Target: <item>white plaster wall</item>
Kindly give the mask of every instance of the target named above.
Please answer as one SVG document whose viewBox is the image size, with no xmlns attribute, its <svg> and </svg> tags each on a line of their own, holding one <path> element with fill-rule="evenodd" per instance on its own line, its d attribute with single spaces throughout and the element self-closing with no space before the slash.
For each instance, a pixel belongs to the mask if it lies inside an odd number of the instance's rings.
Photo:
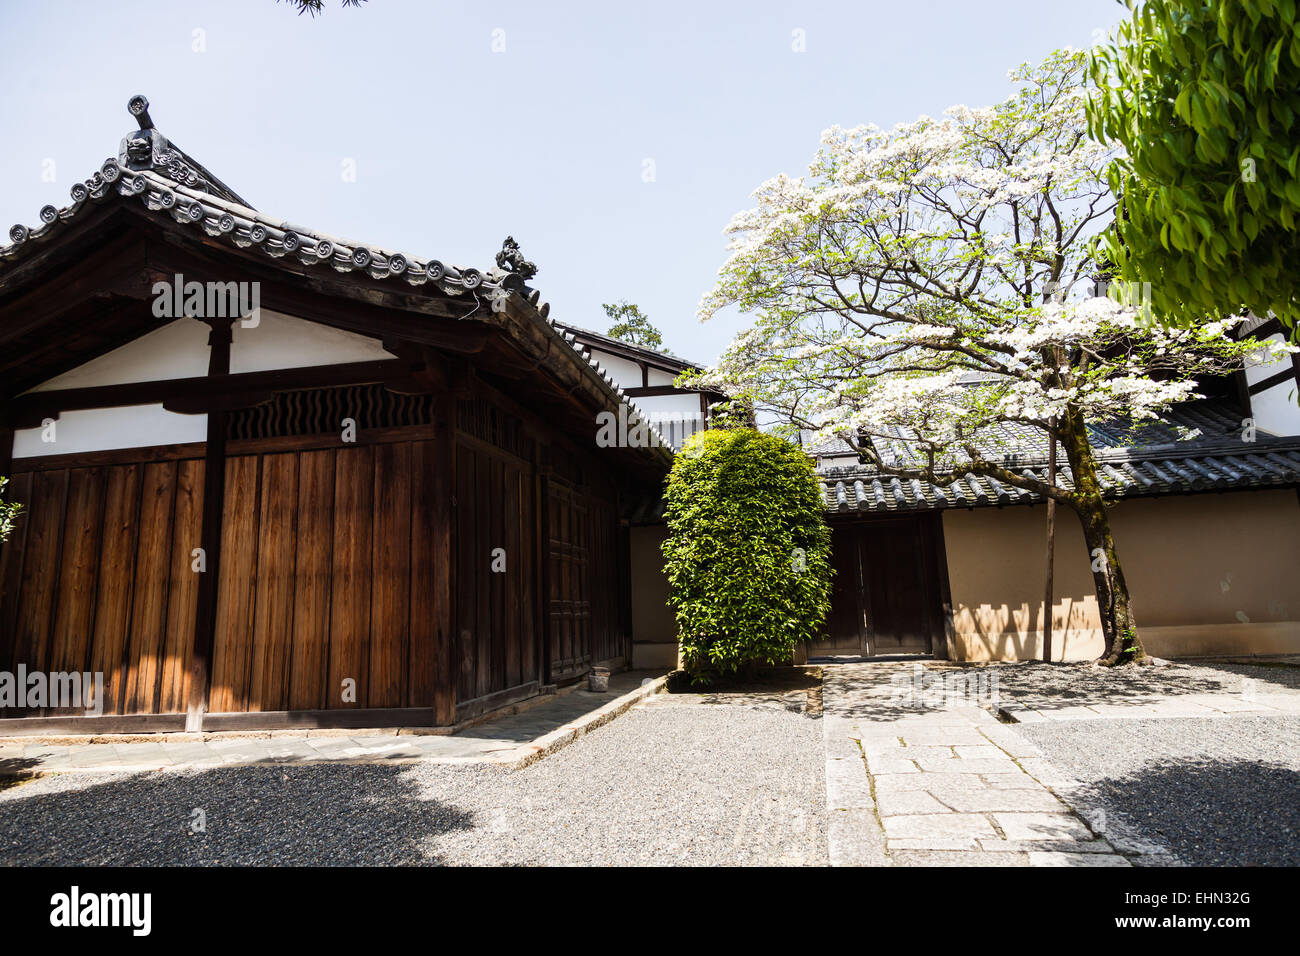
<svg viewBox="0 0 1300 956">
<path fill-rule="evenodd" d="M 1244 363 L 1244 371 L 1248 384 L 1252 385 L 1269 377 L 1278 372 L 1291 367 L 1291 361 L 1289 356 L 1275 362 L 1265 363 L 1258 362 L 1247 356 Z M 1286 340 L 1278 333 L 1268 337 L 1265 341 L 1278 343 L 1282 343 Z"/>
<path fill-rule="evenodd" d="M 698 392 L 678 395 L 634 397 L 633 402 L 659 429 L 668 443 L 678 448 L 685 439 L 704 427 Z"/>
<path fill-rule="evenodd" d="M 599 363 L 603 370 L 619 385 L 624 388 L 641 387 L 642 383 L 642 378 L 640 366 L 631 361 L 596 348 L 589 348 L 593 360 Z"/>
<path fill-rule="evenodd" d="M 648 384 L 651 386 L 662 386 L 673 385 L 677 374 L 658 369 L 650 368 L 648 371 Z"/>
<path fill-rule="evenodd" d="M 1300 435 L 1300 399 L 1296 384 L 1293 379 L 1251 396 L 1252 415 L 1258 428 L 1277 436 L 1289 436 Z"/>
<path fill-rule="evenodd" d="M 396 357 L 384 349 L 379 340 L 268 310 L 262 309 L 258 325 L 247 328 L 241 321 L 234 324 L 231 354 L 231 372 L 238 373 L 388 359 Z"/>
<path fill-rule="evenodd" d="M 193 442 L 206 440 L 206 415 L 176 415 L 160 404 L 64 412 L 56 421 L 53 443 L 43 440 L 44 428 L 16 430 L 13 445 L 13 458 L 20 458 Z M 269 310 L 261 310 L 259 323 L 251 328 L 235 322 L 231 353 L 231 372 L 239 373 L 394 358 L 378 340 Z M 195 318 L 181 318 L 36 386 L 31 392 L 205 376 L 209 361 L 208 326 Z"/>
<path fill-rule="evenodd" d="M 701 415 L 699 394 L 695 392 L 684 394 L 653 396 L 637 396 L 631 399 L 635 405 L 648 415 L 657 416 L 671 416 L 675 418 Z"/>
<path fill-rule="evenodd" d="M 13 459 L 26 458 L 128 448 L 144 447 L 206 441 L 207 415 L 185 415 L 166 411 L 161 404 L 115 408 L 64 411 L 53 425 L 53 442 L 44 440 L 45 428 L 15 430 L 13 444 Z"/>
<path fill-rule="evenodd" d="M 208 367 L 208 326 L 197 319 L 183 317 L 32 388 L 32 392 L 123 384 L 138 382 L 204 376 Z"/>
</svg>

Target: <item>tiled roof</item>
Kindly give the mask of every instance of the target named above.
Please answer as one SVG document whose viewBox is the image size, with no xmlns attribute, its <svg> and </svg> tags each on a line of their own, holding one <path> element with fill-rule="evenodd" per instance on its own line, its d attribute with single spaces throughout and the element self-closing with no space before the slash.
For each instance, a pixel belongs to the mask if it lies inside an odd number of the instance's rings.
<svg viewBox="0 0 1300 956">
<path fill-rule="evenodd" d="M 15 224 L 9 231 L 9 245 L 0 245 L 0 282 L 9 267 L 21 261 L 77 219 L 84 211 L 109 201 L 139 201 L 144 208 L 243 249 L 254 247 L 275 260 L 288 256 L 306 265 L 420 285 L 431 283 L 452 296 L 472 293 L 490 298 L 512 292 L 523 295 L 542 318 L 549 337 L 571 350 L 600 382 L 609 400 L 628 405 L 630 421 L 645 420 L 651 434 L 666 449 L 668 441 L 575 337 L 572 331 L 549 317 L 550 306 L 523 281 L 536 271 L 530 262 L 524 275 L 499 267 L 483 270 L 449 265 L 435 259 L 410 256 L 371 244 L 362 244 L 268 216 L 245 204 L 241 197 L 153 128 L 144 96 L 134 96 L 127 105 L 141 128 L 122 139 L 118 157 L 109 157 L 92 176 L 71 186 L 71 203 L 61 209 L 50 204 L 40 209 L 38 225 Z"/>
<path fill-rule="evenodd" d="M 71 187 L 72 202 L 61 209 L 49 204 L 40 210 L 38 226 L 14 225 L 9 231 L 10 244 L 0 247 L 0 269 L 47 241 L 86 210 L 117 196 L 138 200 L 149 211 L 168 213 L 172 219 L 239 248 L 256 248 L 271 258 L 291 257 L 306 265 L 328 267 L 340 272 L 362 272 L 374 278 L 399 278 L 416 287 L 430 281 L 449 294 L 458 295 L 477 290 L 490 296 L 503 287 L 523 288 L 523 283 L 513 273 L 498 269 L 480 270 L 447 265 L 435 259 L 413 258 L 392 250 L 346 240 L 270 217 L 256 210 L 195 186 L 186 185 L 168 177 L 175 172 L 166 166 L 132 168 L 111 157 L 90 178 Z"/>
<path fill-rule="evenodd" d="M 1174 409 L 1159 422 L 1141 425 L 1121 419 L 1089 427 L 1106 496 L 1113 499 L 1208 491 L 1300 486 L 1300 438 L 1280 438 L 1258 431 L 1253 442 L 1242 440 L 1241 416 L 1223 402 L 1196 402 Z M 944 486 L 880 474 L 873 466 L 820 467 L 826 508 L 835 513 L 883 513 L 959 507 L 986 507 L 1039 502 L 1042 496 L 986 477 L 967 474 Z M 1047 470 L 1046 437 L 1036 430 L 1005 426 L 979 443 L 987 456 L 1008 468 L 1045 481 Z M 909 443 L 901 440 L 876 444 L 884 457 L 894 456 L 901 466 L 916 460 Z M 1063 453 L 1058 453 L 1058 481 L 1067 489 L 1073 489 L 1073 476 Z M 1201 434 L 1185 439 L 1180 429 L 1197 429 Z"/>
<path fill-rule="evenodd" d="M 579 340 L 596 348 L 607 346 L 618 351 L 638 354 L 659 365 L 670 366 L 678 370 L 701 370 L 703 365 L 671 354 L 635 344 L 584 328 L 566 323 L 557 323 L 565 330 L 574 334 Z"/>
</svg>

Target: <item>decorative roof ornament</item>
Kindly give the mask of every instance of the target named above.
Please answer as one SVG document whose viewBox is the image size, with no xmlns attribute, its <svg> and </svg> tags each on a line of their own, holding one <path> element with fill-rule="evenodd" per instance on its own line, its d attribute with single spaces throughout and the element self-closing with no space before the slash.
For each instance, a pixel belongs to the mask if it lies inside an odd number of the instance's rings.
<svg viewBox="0 0 1300 956">
<path fill-rule="evenodd" d="M 519 244 L 511 236 L 507 236 L 503 243 L 501 251 L 496 254 L 496 262 L 498 267 L 509 270 L 521 279 L 526 281 L 534 277 L 538 270 L 536 265 L 523 257 Z"/>
<path fill-rule="evenodd" d="M 130 98 L 127 105 L 128 111 L 136 118 L 141 130 L 153 130 L 153 123 L 148 112 L 149 100 L 142 94 L 136 94 Z"/>
<path fill-rule="evenodd" d="M 196 161 L 164 136 L 156 129 L 148 111 L 149 103 L 145 95 L 137 94 L 128 101 L 127 108 L 140 127 L 123 138 L 119 147 L 118 164 L 124 169 L 135 172 L 153 170 L 178 184 L 226 198 L 244 205 L 249 205 Z"/>
</svg>

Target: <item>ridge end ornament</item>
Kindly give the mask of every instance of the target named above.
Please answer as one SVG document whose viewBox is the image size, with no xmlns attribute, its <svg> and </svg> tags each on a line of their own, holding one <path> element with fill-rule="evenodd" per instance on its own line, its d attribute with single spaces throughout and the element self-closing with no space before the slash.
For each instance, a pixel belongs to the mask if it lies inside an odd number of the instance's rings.
<svg viewBox="0 0 1300 956">
<path fill-rule="evenodd" d="M 534 277 L 538 270 L 536 264 L 524 258 L 519 245 L 512 236 L 507 236 L 502 245 L 502 250 L 496 254 L 496 262 L 499 268 L 506 269 L 523 280 L 528 280 Z"/>
</svg>

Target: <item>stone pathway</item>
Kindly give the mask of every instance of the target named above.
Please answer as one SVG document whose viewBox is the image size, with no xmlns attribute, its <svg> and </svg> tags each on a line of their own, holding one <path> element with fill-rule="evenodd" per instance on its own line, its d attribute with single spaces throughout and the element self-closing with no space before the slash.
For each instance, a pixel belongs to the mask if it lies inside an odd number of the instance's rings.
<svg viewBox="0 0 1300 956">
<path fill-rule="evenodd" d="M 384 731 L 273 731 L 232 734 L 160 734 L 144 740 L 140 734 L 120 742 L 107 737 L 96 743 L 31 742 L 20 738 L 0 738 L 0 778 L 46 772 L 139 771 L 184 767 L 205 768 L 259 764 L 285 765 L 321 763 L 399 763 L 409 761 L 469 764 L 501 764 L 519 767 L 550 753 L 627 709 L 643 697 L 661 689 L 663 681 L 656 672 L 628 671 L 612 675 L 608 692 L 596 694 L 581 688 L 528 702 L 518 709 L 450 735 Z"/>
<path fill-rule="evenodd" d="M 986 865 L 1096 866 L 1165 865 L 1176 862 L 1165 849 L 1142 841 L 1141 835 L 1108 828 L 1104 813 L 1078 796 L 1079 784 L 1052 766 L 1035 746 L 983 708 L 978 686 L 940 694 L 934 681 L 972 673 L 940 662 L 926 662 L 923 673 L 906 663 L 861 663 L 826 666 L 823 691 L 829 849 L 831 865 Z"/>
</svg>

